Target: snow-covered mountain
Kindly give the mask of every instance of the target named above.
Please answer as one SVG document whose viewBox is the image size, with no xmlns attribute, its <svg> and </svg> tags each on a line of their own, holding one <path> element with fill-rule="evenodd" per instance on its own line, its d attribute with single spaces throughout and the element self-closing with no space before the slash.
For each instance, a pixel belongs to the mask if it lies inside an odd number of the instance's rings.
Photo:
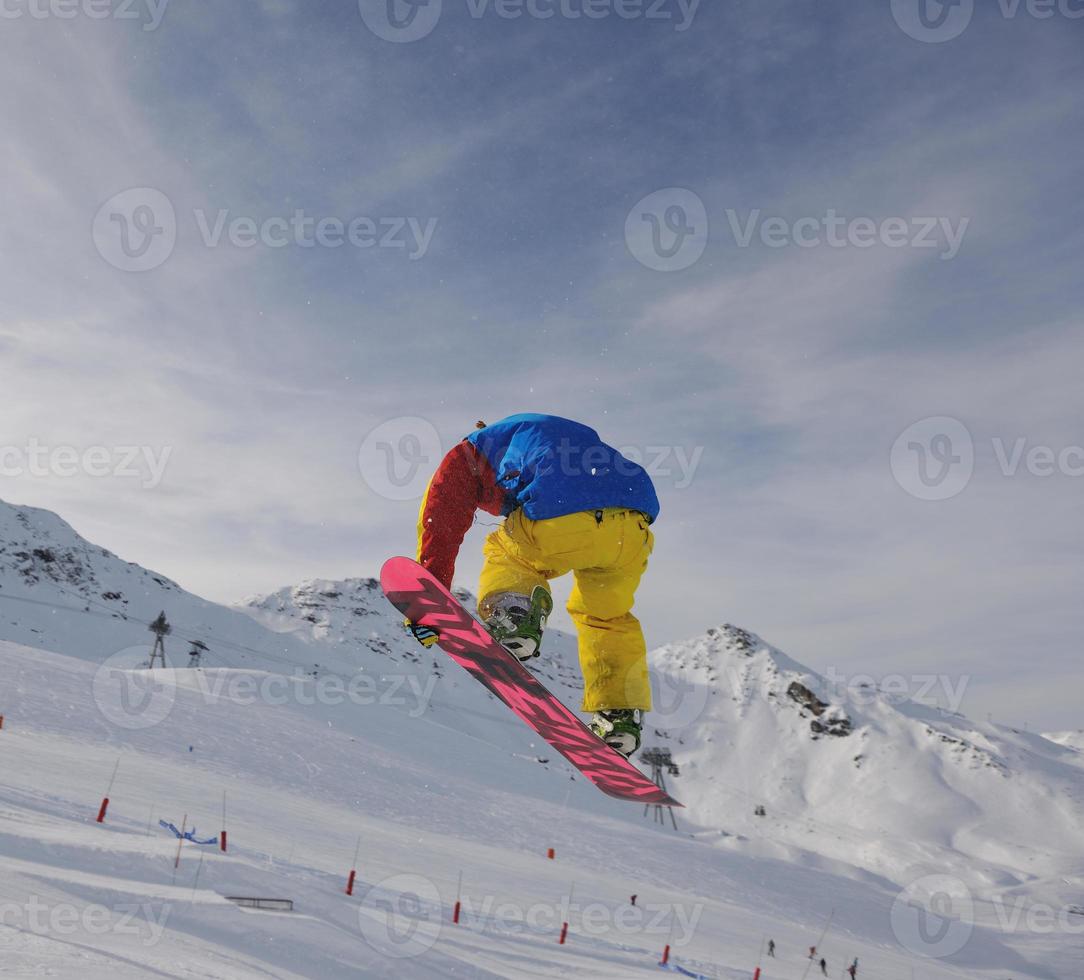
<svg viewBox="0 0 1084 980">
<path fill-rule="evenodd" d="M 344 657 L 354 656 L 358 650 L 368 649 L 394 660 L 431 665 L 439 675 L 449 671 L 456 679 L 461 677 L 458 671 L 451 671 L 447 657 L 439 651 L 426 651 L 404 633 L 400 626 L 401 618 L 382 595 L 376 578 L 353 578 L 339 581 L 318 579 L 283 588 L 269 595 L 252 597 L 238 607 L 268 629 L 301 641 L 316 655 L 326 649 L 341 651 Z M 530 665 L 543 681 L 569 705 L 579 705 L 582 693 L 575 638 L 557 629 L 547 632 L 544 654 Z M 476 610 L 475 598 L 469 591 L 458 589 L 454 592 L 472 612 Z"/>
<path fill-rule="evenodd" d="M 949 867 L 978 884 L 1084 875 L 1084 793 L 1071 732 L 1053 741 L 928 707 L 862 686 L 830 686 L 828 681 L 742 628 L 725 626 L 650 653 L 655 700 L 645 745 L 669 748 L 681 772 L 674 791 L 689 804 L 689 819 L 702 830 L 738 835 L 796 860 L 821 859 L 902 881 L 922 866 Z M 172 664 L 184 667 L 192 639 L 207 643 L 204 665 L 280 672 L 304 677 L 411 674 L 414 688 L 429 690 L 426 707 L 447 726 L 500 742 L 518 725 L 494 699 L 448 661 L 439 650 L 426 651 L 405 634 L 374 578 L 305 581 L 228 609 L 190 594 L 164 575 L 141 568 L 87 542 L 54 513 L 4 504 L 0 511 L 0 638 L 100 662 L 123 651 L 150 649 L 147 623 L 164 610 L 174 629 L 166 641 Z M 567 704 L 578 707 L 581 689 L 574 637 L 555 630 L 546 635 L 545 654 L 533 669 Z"/>
<path fill-rule="evenodd" d="M 671 728 L 656 722 L 656 736 L 682 765 L 681 794 L 700 823 L 745 833 L 766 850 L 799 860 L 811 850 L 840 868 L 846 865 L 903 883 L 920 873 L 952 873 L 977 890 L 1024 886 L 1042 889 L 1051 902 L 1074 900 L 1084 889 L 1084 784 L 1072 750 L 1037 736 L 921 704 L 863 683 L 833 685 L 751 633 L 726 625 L 694 640 L 662 647 L 651 655 L 664 714 L 673 717 Z"/>
<path fill-rule="evenodd" d="M 24 731 L 40 723 L 44 735 L 59 725 L 73 737 L 169 756 L 174 749 L 163 733 L 225 754 L 231 779 L 272 781 L 280 793 L 290 772 L 335 804 L 459 839 L 478 837 L 478 828 L 464 829 L 473 811 L 494 846 L 532 849 L 550 826 L 591 828 L 596 851 L 621 828 L 639 827 L 639 814 L 596 793 L 476 683 L 436 651 L 425 651 L 406 635 L 374 578 L 307 581 L 229 609 L 200 599 L 162 575 L 141 568 L 87 542 L 55 514 L 0 503 L 0 655 L 14 670 L 0 689 L 0 711 Z M 812 895 L 853 887 L 876 905 L 931 875 L 949 875 L 986 909 L 984 922 L 997 932 L 1003 895 L 1058 909 L 1084 906 L 1084 772 L 1072 733 L 1043 738 L 932 708 L 863 685 L 835 686 L 748 631 L 726 625 L 650 653 L 656 701 L 644 745 L 669 749 L 680 773 L 669 786 L 688 808 L 680 817 L 689 848 L 676 877 L 713 890 L 701 869 L 710 867 L 775 915 L 807 921 L 824 913 Z M 138 669 L 150 648 L 147 624 L 162 610 L 173 626 L 166 650 L 177 669 L 152 676 L 167 679 L 169 717 L 146 732 L 125 729 L 101 702 L 102 663 Z M 573 637 L 551 630 L 536 669 L 550 688 L 575 708 L 580 684 Z M 261 695 L 241 702 L 230 686 L 240 678 L 272 679 L 289 676 L 292 694 L 282 703 Z M 367 681 L 368 701 L 314 696 L 324 680 L 347 685 Z M 86 680 L 67 682 L 69 711 L 51 695 L 45 707 L 37 685 L 57 685 L 57 670 Z M 989 960 L 964 957 L 972 976 L 1014 961 L 1005 950 Z M 188 646 L 197 638 L 208 645 L 201 672 L 186 669 Z M 263 768 L 247 772 L 243 746 L 258 738 Z M 786 898 L 790 880 L 804 882 L 797 905 Z M 1027 957 L 1047 954 L 1023 951 L 1013 974 L 1025 977 Z M 876 945 L 893 939 L 867 923 Z M 87 719 L 62 721 L 75 710 L 89 712 Z"/>
<path fill-rule="evenodd" d="M 307 665 L 309 651 L 290 636 L 277 636 L 241 613 L 190 594 L 166 576 L 125 561 L 86 540 L 56 514 L 38 508 L 14 506 L 0 501 L 0 638 L 100 663 L 119 652 L 152 645 L 148 624 L 163 610 L 174 631 L 165 641 L 168 663 L 184 666 L 193 639 L 208 643 L 208 664 L 262 666 L 269 669 Z"/>
<path fill-rule="evenodd" d="M 1058 744 L 1064 746 L 1074 749 L 1078 752 L 1084 753 L 1084 730 L 1044 733 L 1045 738 Z"/>
<path fill-rule="evenodd" d="M 82 538 L 72 527 L 52 512 L 0 502 L 0 639 L 101 664 L 133 668 L 148 663 L 153 639 L 148 626 L 163 611 L 173 631 L 165 639 L 167 663 L 186 669 L 193 641 L 205 643 L 202 666 L 280 674 L 307 684 L 370 685 L 385 701 L 400 702 L 413 713 L 423 711 L 442 725 L 508 748 L 509 758 L 547 761 L 552 754 L 489 694 L 437 650 L 424 651 L 401 627 L 401 618 L 384 599 L 374 578 L 359 578 L 343 582 L 313 581 L 231 609 L 202 599 L 161 574 L 141 568 Z M 536 663 L 540 677 L 571 704 L 580 703 L 574 639 L 553 630 L 547 654 Z M 473 597 L 461 592 L 469 606 Z"/>
<path fill-rule="evenodd" d="M 821 861 L 846 873 L 871 872 L 903 885 L 922 870 L 950 870 L 976 888 L 1044 882 L 1067 898 L 1084 889 L 1084 782 L 1073 765 L 1075 753 L 1038 737 L 926 706 L 864 686 L 831 688 L 828 681 L 747 631 L 727 625 L 690 640 L 665 646 L 649 654 L 656 703 L 644 745 L 669 748 L 681 774 L 673 785 L 698 827 L 743 837 L 760 849 L 798 861 Z M 264 624 L 305 638 L 314 648 L 363 645 L 384 610 L 375 581 L 366 579 L 343 582 L 313 581 L 250 601 L 246 607 Z M 540 674 L 570 705 L 579 702 L 579 678 L 572 637 L 550 634 Z"/>
</svg>

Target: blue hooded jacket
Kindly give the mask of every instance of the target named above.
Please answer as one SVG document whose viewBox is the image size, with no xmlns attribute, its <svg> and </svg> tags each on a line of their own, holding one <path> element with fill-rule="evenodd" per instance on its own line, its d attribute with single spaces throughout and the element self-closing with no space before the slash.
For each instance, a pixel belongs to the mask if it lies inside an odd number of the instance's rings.
<svg viewBox="0 0 1084 980">
<path fill-rule="evenodd" d="M 578 512 L 609 508 L 623 508 L 643 512 L 652 522 L 658 517 L 660 505 L 652 482 L 645 469 L 602 441 L 596 432 L 588 426 L 556 416 L 536 414 L 522 414 L 511 416 L 472 434 L 467 439 L 490 464 L 498 486 L 505 492 L 504 514 L 520 506 L 528 519 L 541 520 Z"/>
</svg>

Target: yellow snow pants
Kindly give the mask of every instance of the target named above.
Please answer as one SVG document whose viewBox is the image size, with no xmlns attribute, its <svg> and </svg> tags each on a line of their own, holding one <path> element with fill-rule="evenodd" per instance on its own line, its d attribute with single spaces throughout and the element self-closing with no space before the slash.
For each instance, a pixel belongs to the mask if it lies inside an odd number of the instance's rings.
<svg viewBox="0 0 1084 980">
<path fill-rule="evenodd" d="M 608 509 L 574 514 L 533 522 L 517 510 L 486 538 L 479 591 L 480 599 L 503 592 L 530 594 L 537 585 L 549 589 L 549 581 L 573 571 L 575 583 L 567 608 L 577 628 L 584 685 L 583 711 L 592 712 L 604 709 L 632 708 L 651 709 L 645 641 L 640 623 L 631 612 L 636 591 L 655 543 L 645 515 L 630 510 Z"/>
</svg>

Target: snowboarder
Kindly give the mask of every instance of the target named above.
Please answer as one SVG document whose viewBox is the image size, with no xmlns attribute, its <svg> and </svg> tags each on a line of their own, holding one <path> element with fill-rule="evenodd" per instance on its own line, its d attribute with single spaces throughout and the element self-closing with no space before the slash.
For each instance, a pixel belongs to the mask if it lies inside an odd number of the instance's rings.
<svg viewBox="0 0 1084 980">
<path fill-rule="evenodd" d="M 592 731 L 626 758 L 640 747 L 643 714 L 652 707 L 642 626 L 632 613 L 635 593 L 655 543 L 650 526 L 659 514 L 659 501 L 647 471 L 606 444 L 586 425 L 551 415 L 520 414 L 487 426 L 483 423 L 444 457 L 431 481 L 422 504 L 418 528 L 418 562 L 450 588 L 459 549 L 478 509 L 506 519 L 485 541 L 479 591 L 478 613 L 493 636 L 522 662 L 538 656 L 542 635 L 553 605 L 548 582 L 571 571 L 576 578 L 567 609 L 577 628 L 584 685 L 583 711 L 593 713 Z M 418 641 L 429 647 L 440 637 L 430 628 L 407 624 Z"/>
<path fill-rule="evenodd" d="M 827 978 L 827 966 L 825 958 L 821 957 L 819 964 L 823 975 Z"/>
<path fill-rule="evenodd" d="M 768 946 L 768 956 L 775 959 L 775 944 L 773 939 L 769 939 Z"/>
</svg>

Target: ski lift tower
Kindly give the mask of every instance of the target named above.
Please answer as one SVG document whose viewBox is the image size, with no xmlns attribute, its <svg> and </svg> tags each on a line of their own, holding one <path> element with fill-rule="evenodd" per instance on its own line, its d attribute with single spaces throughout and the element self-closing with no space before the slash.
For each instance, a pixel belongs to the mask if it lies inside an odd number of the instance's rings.
<svg viewBox="0 0 1084 980">
<path fill-rule="evenodd" d="M 164 610 L 159 615 L 148 627 L 151 632 L 156 634 L 149 665 L 152 670 L 155 666 L 156 660 L 160 660 L 162 668 L 166 666 L 163 636 L 170 635 L 172 628 L 166 619 Z"/>
<path fill-rule="evenodd" d="M 208 650 L 207 646 L 202 640 L 191 641 L 191 648 L 189 652 L 189 668 L 200 668 L 202 654 Z"/>
<path fill-rule="evenodd" d="M 665 792 L 666 788 L 665 779 L 666 774 L 676 777 L 680 775 L 679 767 L 673 760 L 669 749 L 657 748 L 644 749 L 640 757 L 652 767 L 652 778 L 656 785 Z M 663 813 L 664 806 L 660 804 L 654 804 L 654 821 L 664 825 L 665 821 Z M 670 815 L 674 830 L 678 829 L 672 807 L 667 806 Z M 645 807 L 645 818 L 652 805 L 648 803 Z"/>
</svg>

